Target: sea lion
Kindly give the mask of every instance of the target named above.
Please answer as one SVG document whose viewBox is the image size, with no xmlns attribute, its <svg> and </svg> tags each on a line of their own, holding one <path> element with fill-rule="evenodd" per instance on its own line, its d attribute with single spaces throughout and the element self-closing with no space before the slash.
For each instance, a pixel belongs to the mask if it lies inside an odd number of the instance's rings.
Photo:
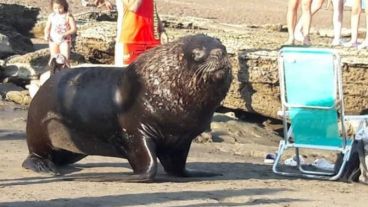
<svg viewBox="0 0 368 207">
<path fill-rule="evenodd" d="M 27 123 L 27 141 L 30 154 L 23 163 L 23 167 L 38 172 L 57 174 L 57 167 L 76 162 L 88 155 L 97 155 L 127 158 L 134 172 L 132 176 L 127 176 L 127 180 L 134 181 L 151 181 L 156 175 L 158 158 L 167 173 L 174 176 L 207 176 L 212 174 L 190 171 L 185 168 L 187 156 L 193 139 L 203 132 L 210 123 L 214 112 L 224 98 L 231 84 L 231 67 L 225 46 L 217 39 L 201 34 L 182 37 L 176 41 L 165 44 L 149 50 L 144 53 L 126 68 L 110 68 L 106 69 L 93 67 L 80 68 L 58 72 L 43 85 L 30 104 Z"/>
</svg>

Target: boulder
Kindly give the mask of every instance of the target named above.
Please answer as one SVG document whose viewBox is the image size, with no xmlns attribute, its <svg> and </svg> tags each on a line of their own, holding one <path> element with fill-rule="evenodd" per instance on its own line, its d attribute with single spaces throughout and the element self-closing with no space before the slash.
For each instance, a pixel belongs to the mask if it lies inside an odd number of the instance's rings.
<svg viewBox="0 0 368 207">
<path fill-rule="evenodd" d="M 15 54 L 24 54 L 33 51 L 33 45 L 30 39 L 30 38 L 27 37 L 17 32 L 13 27 L 5 25 L 1 23 L 0 24 L 0 58 L 4 58 Z"/>
<path fill-rule="evenodd" d="M 42 49 L 34 52 L 23 55 L 19 55 L 10 57 L 7 61 L 1 72 L 3 77 L 16 77 L 20 79 L 26 79 L 28 80 L 37 79 L 40 75 L 48 70 L 48 63 L 50 56 L 48 49 Z M 79 54 L 73 52 L 71 55 L 71 65 L 77 65 L 86 62 L 83 56 Z"/>
<path fill-rule="evenodd" d="M 38 8 L 25 6 L 21 5 L 13 4 L 6 4 L 0 3 L 0 22 L 1 24 L 10 26 L 14 28 L 19 33 L 26 36 L 30 35 L 30 32 L 37 21 L 38 13 L 39 15 L 40 9 Z"/>
<path fill-rule="evenodd" d="M 98 11 L 100 12 L 93 11 L 89 11 L 87 12 L 76 14 L 74 16 L 77 21 L 82 24 L 87 22 L 94 21 L 107 21 L 116 22 L 118 14 L 117 11 Z"/>
<path fill-rule="evenodd" d="M 29 95 L 27 90 L 23 90 L 21 91 L 9 91 L 6 95 L 5 100 L 11 101 L 16 103 L 18 104 L 25 105 L 29 105 L 31 101 L 31 97 Z"/>
<path fill-rule="evenodd" d="M 88 62 L 100 64 L 109 64 L 113 63 L 114 59 L 114 53 L 116 33 L 116 22 L 100 22 L 92 21 L 80 26 L 78 30 L 78 34 L 76 38 L 76 42 L 75 47 L 76 52 L 84 56 Z"/>
<path fill-rule="evenodd" d="M 7 93 L 11 91 L 22 91 L 25 89 L 23 88 L 18 86 L 12 83 L 0 83 L 0 96 L 4 98 L 5 98 Z"/>
<path fill-rule="evenodd" d="M 246 50 L 239 51 L 238 58 L 232 57 L 233 70 L 233 74 L 235 78 L 228 94 L 223 103 L 224 106 L 235 109 L 241 109 L 246 111 L 263 115 L 269 117 L 280 119 L 277 115 L 277 111 L 281 110 L 278 70 L 278 64 L 277 59 L 278 51 L 261 51 Z M 344 96 L 345 110 L 346 114 L 361 114 L 368 113 L 368 62 L 366 59 L 367 52 L 358 51 L 355 49 L 339 49 L 338 52 L 342 58 L 342 75 Z"/>
</svg>

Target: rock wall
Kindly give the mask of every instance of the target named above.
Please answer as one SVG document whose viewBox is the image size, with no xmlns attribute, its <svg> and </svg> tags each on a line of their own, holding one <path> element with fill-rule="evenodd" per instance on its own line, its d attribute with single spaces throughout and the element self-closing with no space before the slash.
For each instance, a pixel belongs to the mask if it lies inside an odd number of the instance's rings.
<svg viewBox="0 0 368 207">
<path fill-rule="evenodd" d="M 87 23 L 83 25 L 79 28 L 78 33 L 76 40 L 75 50 L 80 54 L 84 56 L 86 60 L 92 63 L 103 64 L 109 64 L 113 63 L 114 58 L 114 54 L 116 31 L 116 23 L 107 21 L 97 22 L 93 21 Z"/>
<path fill-rule="evenodd" d="M 233 74 L 235 78 L 231 88 L 223 104 L 227 107 L 237 109 L 241 109 L 246 111 L 260 114 L 269 117 L 278 118 L 277 111 L 281 109 L 277 56 L 277 51 L 249 51 L 245 50 L 239 52 L 237 61 L 233 59 Z M 368 64 L 363 60 L 354 57 L 362 57 L 362 53 L 354 55 L 354 51 L 347 52 L 343 49 L 339 49 L 339 53 L 343 54 L 341 66 L 342 68 L 345 111 L 348 114 L 361 114 L 368 113 Z M 351 55 L 343 55 L 347 53 Z"/>
<path fill-rule="evenodd" d="M 24 54 L 33 51 L 33 45 L 29 37 L 30 35 L 30 31 L 37 21 L 37 17 L 39 12 L 38 8 L 27 7 L 19 5 L 13 4 L 0 4 L 0 58 L 5 58 L 12 55 L 17 54 Z"/>
<path fill-rule="evenodd" d="M 21 5 L 13 4 L 4 4 L 0 3 L 0 24 L 7 25 L 17 29 L 15 30 L 23 35 L 29 36 L 32 29 L 35 24 L 36 24 L 38 15 L 39 15 L 40 9 L 38 8 L 30 7 Z"/>
<path fill-rule="evenodd" d="M 185 18 L 179 18 L 172 16 L 162 16 L 170 39 L 173 40 L 182 36 L 197 33 L 203 33 L 220 39 L 227 48 L 233 67 L 233 81 L 228 94 L 222 104 L 229 108 L 238 109 L 270 117 L 277 118 L 277 111 L 281 109 L 280 99 L 277 56 L 281 42 L 285 40 L 287 34 L 281 25 L 267 25 L 261 26 L 249 25 L 230 25 L 217 23 L 212 20 L 189 17 Z M 71 59 L 74 66 L 84 62 L 98 64 L 113 64 L 114 48 L 116 33 L 116 13 L 102 13 L 91 12 L 76 15 L 78 26 L 78 32 L 75 42 L 75 49 Z M 368 51 L 352 49 L 340 48 L 338 51 L 342 58 L 343 78 L 346 112 L 350 114 L 368 113 L 368 59 L 367 61 Z M 39 76 L 39 74 L 45 71 L 49 55 L 46 49 L 20 56 L 16 56 L 8 58 L 5 65 L 0 66 L 0 78 L 11 77 L 16 77 L 29 80 Z M 329 47 L 330 38 L 317 36 L 313 33 L 312 37 L 316 47 Z M 33 31 L 36 37 L 42 37 L 42 33 L 45 19 L 38 22 Z"/>
</svg>

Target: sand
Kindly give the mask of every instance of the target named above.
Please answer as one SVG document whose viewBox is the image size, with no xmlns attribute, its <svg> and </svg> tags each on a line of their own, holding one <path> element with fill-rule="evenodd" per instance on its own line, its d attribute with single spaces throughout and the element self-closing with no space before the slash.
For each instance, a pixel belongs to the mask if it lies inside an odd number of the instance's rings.
<svg viewBox="0 0 368 207">
<path fill-rule="evenodd" d="M 53 206 L 104 207 L 133 206 L 284 206 L 310 207 L 315 206 L 366 206 L 368 191 L 368 187 L 357 183 L 351 184 L 345 183 L 278 176 L 272 173 L 271 165 L 264 164 L 263 159 L 266 154 L 275 151 L 281 138 L 276 132 L 264 125 L 270 125 L 267 119 L 245 114 L 241 121 L 231 113 L 216 113 L 212 126 L 213 142 L 193 143 L 188 160 L 188 167 L 194 169 L 222 174 L 221 176 L 201 178 L 176 178 L 168 177 L 160 166 L 156 181 L 152 183 L 122 183 L 119 178 L 129 175 L 132 171 L 126 160 L 106 157 L 90 156 L 77 163 L 62 170 L 62 176 L 54 177 L 34 173 L 21 168 L 21 163 L 28 154 L 25 131 L 27 108 L 7 102 L 1 100 L 0 108 L 0 206 L 24 207 Z M 204 0 L 200 1 L 188 0 L 176 1 L 172 0 L 158 0 L 159 13 L 166 14 L 186 15 L 215 18 L 219 21 L 235 24 L 253 24 L 284 23 L 287 0 L 263 0 L 254 1 L 222 0 Z M 47 6 L 44 1 L 28 0 L 0 0 L 0 2 L 26 3 L 41 7 L 47 14 Z M 315 21 L 331 17 L 331 11 L 323 9 Z M 78 1 L 70 1 L 74 11 L 82 11 Z M 331 27 L 327 20 L 321 21 L 320 27 Z M 313 160 L 318 154 L 308 154 L 309 161 Z M 270 124 L 279 127 L 279 121 Z"/>
</svg>

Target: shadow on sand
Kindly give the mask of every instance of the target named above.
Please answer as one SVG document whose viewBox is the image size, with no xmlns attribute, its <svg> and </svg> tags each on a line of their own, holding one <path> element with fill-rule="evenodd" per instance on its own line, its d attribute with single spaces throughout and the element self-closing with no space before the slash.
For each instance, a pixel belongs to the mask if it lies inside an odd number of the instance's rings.
<svg viewBox="0 0 368 207">
<path fill-rule="evenodd" d="M 294 178 L 275 175 L 272 171 L 272 166 L 252 163 L 216 163 L 195 162 L 193 163 L 188 163 L 187 166 L 190 169 L 200 170 L 204 169 L 209 172 L 220 174 L 219 176 L 209 177 L 182 178 L 178 177 L 171 177 L 166 175 L 161 166 L 160 166 L 154 182 L 156 183 L 175 182 L 181 183 L 190 182 L 215 181 L 223 181 L 255 179 L 262 180 L 279 179 L 285 179 L 289 180 Z M 30 177 L 13 179 L 0 179 L 0 187 L 3 187 L 19 185 L 26 185 L 47 183 L 76 180 L 74 181 L 97 182 L 124 182 L 124 177 L 132 173 L 127 172 L 117 173 L 118 172 L 106 173 L 88 173 L 78 172 L 85 168 L 101 168 L 106 167 L 127 168 L 131 169 L 128 163 L 94 163 L 92 164 L 76 164 L 60 169 L 62 176 L 52 176 L 42 175 L 34 177 Z"/>
<path fill-rule="evenodd" d="M 244 202 L 233 202 L 225 201 L 229 198 L 239 196 L 260 196 L 264 197 L 290 190 L 283 188 L 276 188 L 272 189 L 264 188 L 252 188 L 248 189 L 228 189 L 207 191 L 191 191 L 169 192 L 139 193 L 133 194 L 117 195 L 94 197 L 67 198 L 55 199 L 44 201 L 24 201 L 1 203 L 0 201 L 0 206 L 24 207 L 33 206 L 79 206 L 77 207 L 104 206 L 115 207 L 119 206 L 142 205 L 152 205 L 165 204 L 165 202 L 172 202 L 176 200 L 181 202 L 186 201 L 192 201 L 190 205 L 186 204 L 182 205 L 174 205 L 179 207 L 200 206 L 247 206 L 267 204 L 273 204 L 299 202 L 307 202 L 309 200 L 293 198 L 283 198 L 273 199 L 269 198 L 255 199 L 249 199 Z"/>
</svg>

